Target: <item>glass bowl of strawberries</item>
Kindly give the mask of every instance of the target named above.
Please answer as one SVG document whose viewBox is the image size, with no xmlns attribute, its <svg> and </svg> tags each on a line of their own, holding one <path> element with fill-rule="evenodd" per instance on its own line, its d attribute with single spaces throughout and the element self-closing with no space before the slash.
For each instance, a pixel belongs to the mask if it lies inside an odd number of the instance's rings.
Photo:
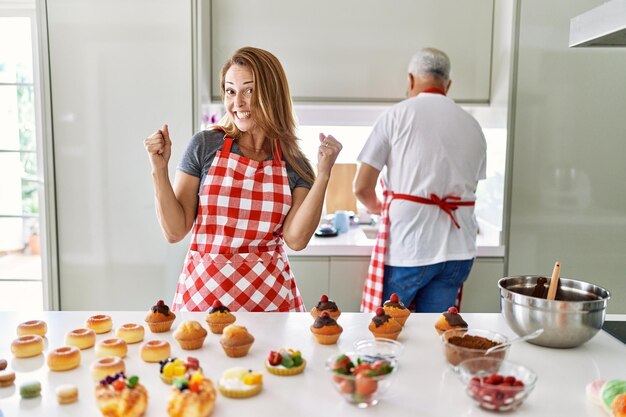
<svg viewBox="0 0 626 417">
<path fill-rule="evenodd" d="M 458 365 L 459 376 L 466 386 L 466 393 L 482 408 L 496 412 L 507 412 L 515 409 L 520 406 L 532 391 L 537 380 L 537 375 L 528 367 L 501 358 L 483 357 L 465 360 Z"/>
<path fill-rule="evenodd" d="M 331 375 L 331 381 L 336 390 L 350 403 L 360 408 L 366 408 L 376 405 L 392 384 L 397 368 L 397 361 L 393 359 L 374 359 L 370 356 L 349 352 L 330 357 L 326 363 L 326 369 Z"/>
</svg>

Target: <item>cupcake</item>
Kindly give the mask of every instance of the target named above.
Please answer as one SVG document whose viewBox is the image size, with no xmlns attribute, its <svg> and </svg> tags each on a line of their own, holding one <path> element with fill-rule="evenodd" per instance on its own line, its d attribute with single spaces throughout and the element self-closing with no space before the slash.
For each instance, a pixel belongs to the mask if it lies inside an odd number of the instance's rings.
<svg viewBox="0 0 626 417">
<path fill-rule="evenodd" d="M 302 357 L 300 351 L 289 349 L 281 349 L 278 351 L 271 351 L 265 362 L 266 369 L 273 374 L 283 376 L 289 376 L 302 373 L 306 365 L 306 361 Z"/>
<path fill-rule="evenodd" d="M 223 334 L 220 340 L 222 347 L 227 356 L 232 357 L 242 357 L 247 355 L 255 339 L 247 330 L 246 327 L 232 324 L 225 327 L 223 331 Z"/>
<path fill-rule="evenodd" d="M 241 367 L 236 367 L 225 370 L 219 381 L 218 386 L 219 390 L 224 396 L 232 398 L 245 398 L 254 396 L 261 392 L 263 385 L 263 381 L 262 374 L 254 372 L 251 370 Z"/>
<path fill-rule="evenodd" d="M 454 328 L 468 328 L 468 324 L 463 320 L 456 307 L 450 307 L 447 311 L 442 314 L 435 324 L 435 327 L 439 335 L 440 335 L 447 330 Z"/>
<path fill-rule="evenodd" d="M 146 317 L 145 320 L 151 331 L 155 333 L 166 332 L 171 329 L 172 325 L 176 318 L 176 316 L 162 300 L 158 300 Z"/>
<path fill-rule="evenodd" d="M 320 300 L 315 307 L 312 308 L 310 313 L 316 320 L 323 311 L 327 311 L 331 317 L 335 320 L 337 320 L 341 313 L 334 301 L 328 299 L 328 296 L 324 294 L 320 298 Z"/>
<path fill-rule="evenodd" d="M 375 338 L 376 337 L 391 339 L 396 340 L 402 329 L 402 326 L 394 319 L 390 316 L 386 314 L 383 307 L 377 307 L 376 314 L 372 319 L 369 325 L 369 329 Z"/>
<path fill-rule="evenodd" d="M 315 320 L 313 324 L 310 328 L 318 343 L 325 345 L 335 344 L 343 330 L 343 328 L 331 317 L 329 312 L 323 311 Z"/>
<path fill-rule="evenodd" d="M 200 323 L 194 320 L 190 320 L 184 322 L 179 325 L 173 336 L 179 344 L 182 349 L 187 350 L 193 350 L 201 348 L 208 332 L 204 329 Z"/>
<path fill-rule="evenodd" d="M 222 334 L 224 328 L 229 325 L 237 321 L 235 317 L 226 306 L 223 306 L 220 300 L 215 300 L 212 305 L 209 309 L 205 319 L 212 333 L 217 334 Z"/>
<path fill-rule="evenodd" d="M 187 374 L 190 374 L 198 371 L 202 373 L 202 369 L 199 364 L 198 358 L 188 357 L 186 361 L 173 357 L 170 358 L 166 359 L 159 362 L 160 366 L 160 377 L 162 381 L 169 385 L 173 383 L 176 378 L 183 377 Z"/>
<path fill-rule="evenodd" d="M 403 326 L 410 315 L 410 311 L 405 306 L 399 299 L 398 295 L 396 293 L 392 293 L 389 300 L 386 301 L 383 306 L 385 313 L 395 319 L 399 324 Z"/>
<path fill-rule="evenodd" d="M 140 383 L 138 376 L 132 376 L 127 379 L 123 373 L 119 373 L 113 376 L 108 376 L 99 383 L 95 390 L 96 401 L 101 413 L 105 416 L 114 416 L 139 417 L 143 415 L 147 407 L 148 395 L 146 388 Z"/>
<path fill-rule="evenodd" d="M 187 417 L 191 416 L 200 417 L 206 417 L 210 415 L 213 410 L 216 398 L 216 391 L 213 384 L 210 379 L 204 377 L 200 371 L 197 371 L 188 377 L 184 376 L 176 379 L 173 385 L 167 411 L 170 417 Z"/>
</svg>

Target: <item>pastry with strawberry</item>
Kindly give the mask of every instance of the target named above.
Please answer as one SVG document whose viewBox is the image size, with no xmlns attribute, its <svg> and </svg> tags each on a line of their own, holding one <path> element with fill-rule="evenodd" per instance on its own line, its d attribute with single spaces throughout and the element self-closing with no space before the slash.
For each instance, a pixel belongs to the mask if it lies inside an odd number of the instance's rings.
<svg viewBox="0 0 626 417">
<path fill-rule="evenodd" d="M 95 390 L 96 401 L 101 412 L 105 417 L 138 417 L 143 415 L 147 407 L 148 395 L 146 388 L 140 383 L 137 376 L 126 377 L 124 373 L 119 373 L 102 379 Z"/>
<path fill-rule="evenodd" d="M 222 334 L 225 327 L 229 325 L 234 323 L 236 320 L 235 316 L 231 313 L 229 308 L 223 305 L 217 298 L 209 309 L 205 319 L 212 333 L 217 334 Z"/>
<path fill-rule="evenodd" d="M 404 325 L 410 315 L 410 311 L 401 301 L 396 293 L 392 293 L 389 299 L 383 305 L 386 314 L 390 316 L 398 322 L 401 326 L 405 326 Z"/>
<path fill-rule="evenodd" d="M 335 344 L 344 329 L 330 316 L 328 311 L 323 311 L 315 320 L 313 324 L 310 328 L 318 343 L 325 345 Z"/>
<path fill-rule="evenodd" d="M 281 349 L 277 351 L 271 351 L 265 362 L 266 369 L 273 374 L 283 376 L 290 376 L 302 373 L 306 365 L 306 361 L 302 357 L 300 351 L 291 349 Z"/>
<path fill-rule="evenodd" d="M 173 385 L 167 411 L 170 417 L 207 417 L 212 413 L 217 395 L 213 384 L 211 380 L 202 375 L 202 371 L 196 371 L 192 375 L 176 378 Z"/>
<path fill-rule="evenodd" d="M 369 329 L 374 337 L 396 340 L 402 329 L 402 325 L 385 312 L 384 307 L 377 307 L 376 314 L 372 319 L 369 325 Z"/>
<path fill-rule="evenodd" d="M 330 300 L 326 294 L 323 294 L 320 299 L 316 306 L 311 309 L 311 314 L 316 320 L 320 315 L 321 313 L 325 311 L 329 313 L 329 314 L 334 320 L 338 319 L 341 313 L 340 309 L 339 309 L 334 301 Z"/>
<path fill-rule="evenodd" d="M 221 394 L 227 397 L 234 398 L 246 398 L 254 396 L 261 392 L 263 385 L 263 379 L 262 374 L 254 372 L 251 370 L 241 367 L 236 367 L 225 370 L 218 383 L 218 388 Z"/>
<path fill-rule="evenodd" d="M 447 311 L 442 314 L 435 324 L 435 327 L 439 335 L 448 330 L 454 328 L 467 329 L 468 325 L 463 319 L 459 313 L 457 307 L 451 306 Z"/>
<path fill-rule="evenodd" d="M 193 373 L 198 371 L 202 373 L 202 369 L 199 364 L 199 359 L 192 357 L 188 357 L 186 361 L 175 357 L 170 357 L 170 358 L 160 361 L 160 377 L 162 381 L 169 385 L 173 383 L 176 378 L 183 377 L 187 374 Z"/>
</svg>

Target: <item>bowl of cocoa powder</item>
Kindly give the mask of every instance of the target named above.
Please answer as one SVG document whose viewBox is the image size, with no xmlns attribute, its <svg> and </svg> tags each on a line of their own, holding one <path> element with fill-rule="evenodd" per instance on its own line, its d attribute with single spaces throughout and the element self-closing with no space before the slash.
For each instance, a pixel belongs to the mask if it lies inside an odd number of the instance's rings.
<svg viewBox="0 0 626 417">
<path fill-rule="evenodd" d="M 441 339 L 445 357 L 450 367 L 456 371 L 459 364 L 464 361 L 469 359 L 486 356 L 495 358 L 504 359 L 508 353 L 510 345 L 500 350 L 498 350 L 486 355 L 486 351 L 490 348 L 500 344 L 508 342 L 508 338 L 502 334 L 487 330 L 477 329 L 466 329 L 457 328 L 448 330 L 441 335 Z"/>
</svg>

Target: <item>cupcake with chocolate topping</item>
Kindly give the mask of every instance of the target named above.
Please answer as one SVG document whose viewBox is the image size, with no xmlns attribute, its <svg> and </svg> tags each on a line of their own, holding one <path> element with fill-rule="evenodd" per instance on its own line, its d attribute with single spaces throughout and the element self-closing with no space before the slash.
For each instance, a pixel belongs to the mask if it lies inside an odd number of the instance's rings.
<svg viewBox="0 0 626 417">
<path fill-rule="evenodd" d="M 372 319 L 368 328 L 374 337 L 384 338 L 396 340 L 402 329 L 402 326 L 394 319 L 390 315 L 386 314 L 383 307 L 377 307 L 376 314 Z"/>
<path fill-rule="evenodd" d="M 212 333 L 217 334 L 222 334 L 225 327 L 235 322 L 236 320 L 235 316 L 230 312 L 229 308 L 223 305 L 217 298 L 209 309 L 205 319 Z"/>
<path fill-rule="evenodd" d="M 327 295 L 323 294 L 320 298 L 320 300 L 315 307 L 312 308 L 310 312 L 313 318 L 317 319 L 323 311 L 328 312 L 331 317 L 335 320 L 337 320 L 341 313 L 337 306 L 335 302 L 329 299 Z"/>
<path fill-rule="evenodd" d="M 310 328 L 318 343 L 325 345 L 335 344 L 343 330 L 343 329 L 330 315 L 328 311 L 323 311 L 315 320 L 313 324 Z"/>
<path fill-rule="evenodd" d="M 442 313 L 442 314 L 435 324 L 435 327 L 439 335 L 448 330 L 453 328 L 466 329 L 468 328 L 468 324 L 466 323 L 458 312 L 457 308 L 453 306 L 448 309 L 447 312 Z"/>
<path fill-rule="evenodd" d="M 172 325 L 176 318 L 176 316 L 162 300 L 158 300 L 146 317 L 145 321 L 153 333 L 167 332 L 171 329 Z"/>
<path fill-rule="evenodd" d="M 388 300 L 383 304 L 383 308 L 386 314 L 393 318 L 403 327 L 410 314 L 410 310 L 406 308 L 396 293 L 392 293 L 389 300 Z"/>
</svg>

